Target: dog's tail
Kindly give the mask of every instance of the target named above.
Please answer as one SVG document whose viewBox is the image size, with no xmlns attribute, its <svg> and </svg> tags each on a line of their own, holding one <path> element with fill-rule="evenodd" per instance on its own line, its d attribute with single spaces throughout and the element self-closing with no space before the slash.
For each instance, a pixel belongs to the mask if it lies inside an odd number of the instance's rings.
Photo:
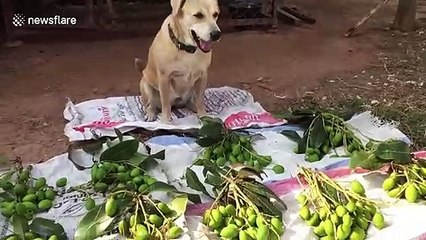
<svg viewBox="0 0 426 240">
<path fill-rule="evenodd" d="M 141 73 L 143 72 L 145 66 L 144 65 L 143 61 L 141 59 L 137 58 L 134 59 L 134 64 L 138 72 Z"/>
</svg>

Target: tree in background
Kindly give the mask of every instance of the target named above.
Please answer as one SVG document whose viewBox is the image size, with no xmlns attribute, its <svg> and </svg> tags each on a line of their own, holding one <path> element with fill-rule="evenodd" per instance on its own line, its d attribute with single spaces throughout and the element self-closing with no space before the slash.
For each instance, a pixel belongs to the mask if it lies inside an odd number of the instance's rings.
<svg viewBox="0 0 426 240">
<path fill-rule="evenodd" d="M 397 12 L 396 12 L 393 24 L 393 28 L 404 32 L 416 30 L 417 26 L 416 18 L 417 4 L 417 0 L 399 0 L 398 3 Z"/>
</svg>

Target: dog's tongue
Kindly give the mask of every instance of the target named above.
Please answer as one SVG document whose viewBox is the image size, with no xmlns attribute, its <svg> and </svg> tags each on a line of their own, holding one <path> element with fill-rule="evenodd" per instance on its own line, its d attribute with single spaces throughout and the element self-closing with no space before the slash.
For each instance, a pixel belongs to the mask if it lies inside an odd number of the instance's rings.
<svg viewBox="0 0 426 240">
<path fill-rule="evenodd" d="M 211 50 L 212 46 L 212 43 L 210 42 L 204 41 L 200 39 L 200 46 L 199 46 L 202 50 L 207 52 Z"/>
</svg>

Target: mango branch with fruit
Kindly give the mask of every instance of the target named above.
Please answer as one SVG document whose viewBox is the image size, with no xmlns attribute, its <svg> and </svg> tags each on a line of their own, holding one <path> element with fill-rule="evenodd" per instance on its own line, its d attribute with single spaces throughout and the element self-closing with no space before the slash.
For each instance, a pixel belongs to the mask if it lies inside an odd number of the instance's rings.
<svg viewBox="0 0 426 240">
<path fill-rule="evenodd" d="M 362 184 L 356 180 L 352 181 L 349 188 L 343 186 L 322 172 L 302 167 L 299 172 L 298 178 L 302 186 L 307 186 L 296 198 L 300 206 L 299 215 L 306 223 L 307 225 L 312 227 L 314 233 L 318 239 L 325 240 L 342 240 L 344 239 L 357 240 L 367 239 L 367 231 L 371 224 L 375 226 L 378 230 L 385 227 L 385 223 L 383 215 L 380 211 L 379 206 L 380 202 L 368 199 L 365 195 L 365 190 Z"/>
<path fill-rule="evenodd" d="M 326 155 L 333 151 L 337 156 L 336 148 L 344 146 L 345 152 L 350 155 L 364 149 L 364 147 L 360 139 L 356 137 L 353 130 L 349 125 L 345 123 L 344 119 L 333 114 L 325 112 L 302 110 L 298 111 L 295 111 L 288 115 L 286 115 L 286 119 L 300 124 L 306 128 L 302 137 L 295 131 L 287 130 L 282 131 L 281 134 L 298 143 L 294 151 L 296 154 L 305 154 L 305 160 L 309 162 L 316 162 L 321 160 Z"/>
<path fill-rule="evenodd" d="M 202 119 L 203 125 L 198 133 L 197 144 L 204 149 L 198 158 L 199 161 L 210 161 L 221 167 L 235 164 L 239 164 L 255 168 L 262 171 L 272 164 L 272 158 L 269 156 L 264 156 L 259 154 L 254 150 L 252 145 L 254 137 L 247 134 L 240 134 L 225 128 L 223 122 L 219 119 L 204 117 Z M 280 174 L 284 172 L 284 166 L 276 164 L 271 168 L 276 174 Z"/>
<path fill-rule="evenodd" d="M 222 182 L 218 187 L 219 193 L 210 207 L 203 215 L 203 223 L 214 233 L 222 239 L 231 239 L 250 240 L 254 239 L 265 240 L 280 240 L 285 230 L 282 212 L 286 210 L 286 206 L 283 201 L 265 186 L 255 180 L 255 177 L 259 177 L 261 173 L 255 169 L 247 167 L 235 169 L 230 169 L 224 174 L 220 176 Z"/>
</svg>

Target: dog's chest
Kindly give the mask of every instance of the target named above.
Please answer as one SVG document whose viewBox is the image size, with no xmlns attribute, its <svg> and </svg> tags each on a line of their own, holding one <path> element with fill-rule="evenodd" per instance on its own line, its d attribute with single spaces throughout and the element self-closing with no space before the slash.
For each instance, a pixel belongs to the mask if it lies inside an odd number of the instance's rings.
<svg viewBox="0 0 426 240">
<path fill-rule="evenodd" d="M 201 70 L 194 70 L 190 71 L 181 69 L 179 70 L 174 71 L 170 74 L 171 88 L 171 100 L 174 100 L 178 98 L 183 98 L 181 99 L 186 100 L 193 94 L 193 90 L 195 82 L 203 75 L 203 71 Z"/>
</svg>

